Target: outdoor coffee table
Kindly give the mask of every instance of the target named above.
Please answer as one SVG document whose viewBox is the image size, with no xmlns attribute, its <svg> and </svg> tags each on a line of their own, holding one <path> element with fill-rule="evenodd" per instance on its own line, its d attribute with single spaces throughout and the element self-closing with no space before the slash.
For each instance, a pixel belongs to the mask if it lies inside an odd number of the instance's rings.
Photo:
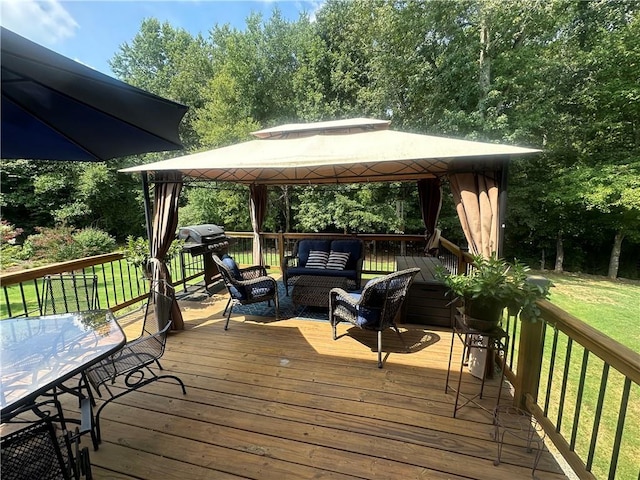
<svg viewBox="0 0 640 480">
<path fill-rule="evenodd" d="M 292 295 L 292 299 L 294 306 L 302 305 L 307 306 L 322 307 L 329 308 L 329 293 L 332 288 L 341 288 L 346 289 L 348 284 L 348 279 L 345 277 L 323 276 L 313 276 L 305 275 L 299 277 L 294 283 Z"/>
</svg>

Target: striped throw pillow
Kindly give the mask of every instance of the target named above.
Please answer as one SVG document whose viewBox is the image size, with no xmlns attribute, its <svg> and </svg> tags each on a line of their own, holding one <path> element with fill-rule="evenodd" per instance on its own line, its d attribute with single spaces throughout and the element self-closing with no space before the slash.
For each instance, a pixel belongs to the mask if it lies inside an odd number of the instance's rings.
<svg viewBox="0 0 640 480">
<path fill-rule="evenodd" d="M 305 267 L 308 268 L 321 269 L 325 269 L 329 255 L 327 252 L 321 251 L 317 251 L 311 250 Z"/>
<path fill-rule="evenodd" d="M 337 270 L 344 270 L 348 261 L 350 254 L 349 252 L 341 252 L 331 251 L 326 265 L 326 269 Z"/>
</svg>

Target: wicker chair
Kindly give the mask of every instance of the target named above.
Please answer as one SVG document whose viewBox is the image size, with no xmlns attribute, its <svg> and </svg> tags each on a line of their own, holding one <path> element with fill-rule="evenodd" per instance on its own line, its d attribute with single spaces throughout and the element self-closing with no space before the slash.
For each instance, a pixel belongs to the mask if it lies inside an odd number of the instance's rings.
<svg viewBox="0 0 640 480">
<path fill-rule="evenodd" d="M 224 329 L 227 331 L 233 306 L 238 305 L 244 305 L 274 300 L 275 304 L 276 320 L 279 318 L 279 309 L 278 288 L 277 281 L 268 275 L 265 267 L 260 265 L 248 267 L 242 269 L 238 268 L 234 260 L 230 256 L 226 255 L 221 258 L 214 254 L 213 258 L 219 270 L 230 297 L 224 310 L 223 315 L 228 312 Z"/>
<path fill-rule="evenodd" d="M 83 375 L 97 392 L 99 397 L 103 397 L 99 387 L 104 386 L 110 396 L 98 409 L 95 416 L 95 426 L 98 442 L 100 441 L 100 415 L 103 409 L 114 400 L 153 382 L 163 378 L 175 380 L 180 386 L 182 391 L 186 395 L 185 386 L 181 379 L 174 375 L 163 374 L 159 375 L 150 368 L 154 364 L 161 370 L 163 370 L 160 360 L 165 350 L 166 338 L 171 325 L 170 314 L 171 314 L 172 298 L 161 293 L 157 287 L 151 289 L 145 311 L 142 335 L 134 340 L 128 341 L 122 349 L 99 363 L 84 371 Z M 123 385 L 125 389 L 116 394 L 109 389 L 108 383 L 114 384 L 119 377 L 123 377 Z"/>
<path fill-rule="evenodd" d="M 1 442 L 1 463 L 3 480 L 68 479 L 92 478 L 88 447 L 79 448 L 79 435 L 67 431 L 60 404 L 55 400 L 49 400 L 34 405 L 32 404 L 14 411 L 2 418 L 3 424 L 22 424 L 26 426 L 3 436 Z"/>
<path fill-rule="evenodd" d="M 378 367 L 382 369 L 382 332 L 387 328 L 392 327 L 402 340 L 400 333 L 395 323 L 395 317 L 400 310 L 414 277 L 421 270 L 418 268 L 411 268 L 369 280 L 361 294 L 351 293 L 339 288 L 335 288 L 330 291 L 329 309 L 329 317 L 333 332 L 333 338 L 337 341 L 337 325 L 342 322 L 348 322 L 360 328 L 377 331 L 378 361 Z"/>
</svg>

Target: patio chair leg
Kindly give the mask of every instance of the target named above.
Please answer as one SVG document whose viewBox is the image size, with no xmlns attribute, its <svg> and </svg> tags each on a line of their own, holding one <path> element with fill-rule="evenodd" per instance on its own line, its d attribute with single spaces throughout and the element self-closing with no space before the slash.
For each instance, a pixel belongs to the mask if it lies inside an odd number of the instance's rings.
<svg viewBox="0 0 640 480">
<path fill-rule="evenodd" d="M 230 306 L 225 325 L 224 330 L 228 330 L 229 323 L 231 314 L 232 313 L 233 305 Z"/>
<path fill-rule="evenodd" d="M 230 297 L 227 303 L 223 312 L 223 316 L 224 315 L 227 313 L 227 309 L 228 309 L 230 304 L 232 300 L 232 298 Z"/>
<path fill-rule="evenodd" d="M 383 368 L 382 357 L 382 331 L 378 329 L 378 368 Z"/>
</svg>

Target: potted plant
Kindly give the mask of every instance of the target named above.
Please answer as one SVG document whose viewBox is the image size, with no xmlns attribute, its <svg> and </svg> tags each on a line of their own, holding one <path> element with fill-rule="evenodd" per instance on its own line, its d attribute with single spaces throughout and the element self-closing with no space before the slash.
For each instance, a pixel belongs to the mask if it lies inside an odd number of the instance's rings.
<svg viewBox="0 0 640 480">
<path fill-rule="evenodd" d="M 521 320 L 537 321 L 540 313 L 535 301 L 548 297 L 551 284 L 548 280 L 529 276 L 529 267 L 517 261 L 511 263 L 494 255 L 488 258 L 476 254 L 474 258 L 473 267 L 467 275 L 460 274 L 452 275 L 442 267 L 436 275 L 462 303 L 460 310 L 463 315 L 463 320 L 468 327 L 481 331 L 488 331 L 495 327 L 500 321 L 502 313 L 506 307 L 511 315 L 519 315 Z"/>
<path fill-rule="evenodd" d="M 149 244 L 148 240 L 141 237 L 135 237 L 128 235 L 124 251 L 124 255 L 127 262 L 139 269 L 145 278 L 150 279 L 151 277 L 151 271 L 149 261 L 150 257 Z M 178 254 L 181 250 L 184 242 L 183 240 L 174 240 L 171 245 L 164 260 L 168 261 Z"/>
</svg>

